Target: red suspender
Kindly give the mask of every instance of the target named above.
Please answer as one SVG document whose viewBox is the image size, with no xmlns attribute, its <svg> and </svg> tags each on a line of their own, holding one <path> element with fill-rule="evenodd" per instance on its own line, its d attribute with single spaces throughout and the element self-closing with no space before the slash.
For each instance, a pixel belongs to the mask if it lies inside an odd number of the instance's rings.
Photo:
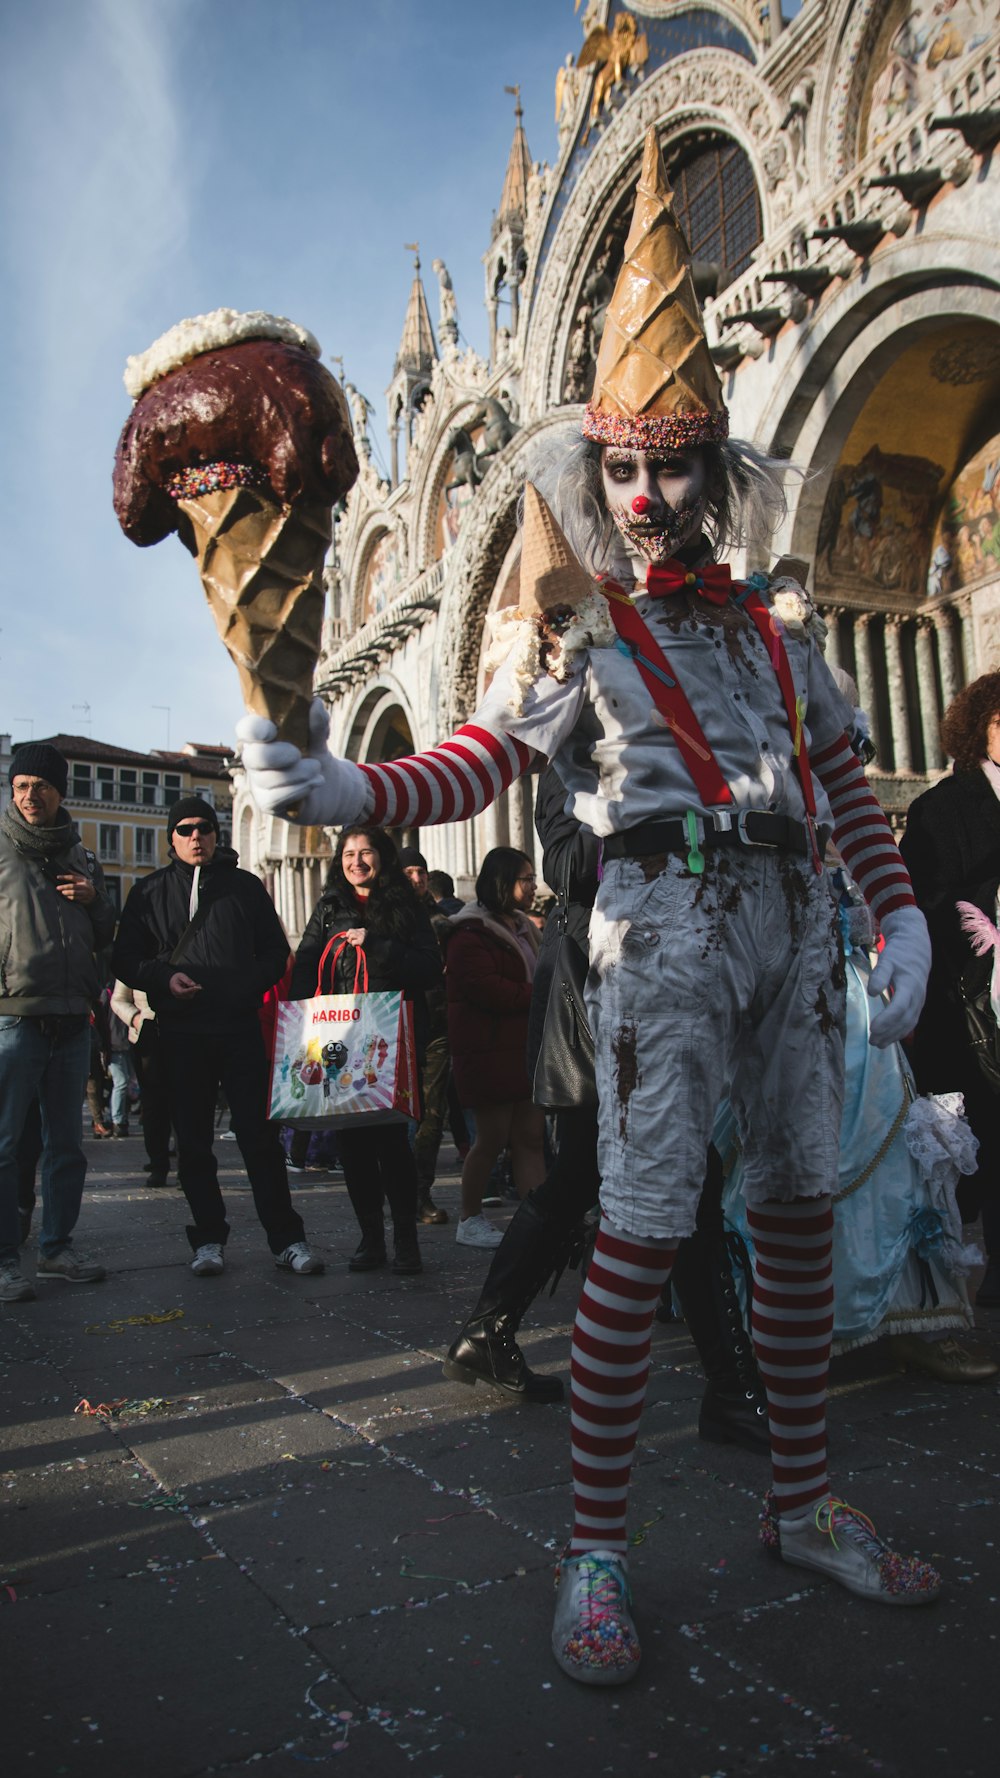
<svg viewBox="0 0 1000 1778">
<path fill-rule="evenodd" d="M 815 818 L 816 808 L 811 769 L 803 733 L 804 707 L 800 708 L 796 695 L 786 651 L 779 631 L 757 591 L 752 588 L 741 602 L 759 631 L 777 675 L 793 740 L 793 753 L 805 805 L 810 818 Z"/>
<path fill-rule="evenodd" d="M 636 609 L 633 601 L 616 583 L 606 580 L 601 583 L 619 639 L 619 647 L 633 659 L 656 708 L 670 730 L 702 800 L 707 805 L 732 803 L 732 794 L 682 688 L 661 649 Z"/>
<path fill-rule="evenodd" d="M 732 803 L 732 795 L 694 713 L 665 656 L 630 597 L 614 582 L 605 580 L 601 583 L 618 636 L 618 647 L 631 656 L 654 703 L 672 733 L 704 805 Z M 733 583 L 737 602 L 742 604 L 758 630 L 776 672 L 793 743 L 793 755 L 806 810 L 814 867 L 819 874 L 822 870 L 815 831 L 815 796 L 803 727 L 805 708 L 796 697 L 791 671 L 780 630 L 755 587 L 749 586 L 740 592 L 738 583 Z"/>
</svg>

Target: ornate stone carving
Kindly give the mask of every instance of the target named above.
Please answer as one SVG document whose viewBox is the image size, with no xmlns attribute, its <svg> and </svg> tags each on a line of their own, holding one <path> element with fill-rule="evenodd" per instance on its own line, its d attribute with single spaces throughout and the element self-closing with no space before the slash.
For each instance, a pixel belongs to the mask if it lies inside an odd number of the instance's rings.
<svg viewBox="0 0 1000 1778">
<path fill-rule="evenodd" d="M 567 310 L 572 269 L 580 250 L 580 217 L 600 215 L 649 126 L 668 120 L 680 130 L 700 120 L 742 137 L 756 159 L 763 147 L 780 130 L 781 114 L 777 97 L 741 58 L 718 49 L 699 49 L 649 75 L 606 126 L 576 182 L 573 203 L 566 208 L 551 243 L 532 305 L 529 354 L 525 363 L 522 399 L 526 411 L 539 415 L 564 397 L 560 384 L 568 357 L 569 335 L 578 322 L 579 299 Z"/>
</svg>

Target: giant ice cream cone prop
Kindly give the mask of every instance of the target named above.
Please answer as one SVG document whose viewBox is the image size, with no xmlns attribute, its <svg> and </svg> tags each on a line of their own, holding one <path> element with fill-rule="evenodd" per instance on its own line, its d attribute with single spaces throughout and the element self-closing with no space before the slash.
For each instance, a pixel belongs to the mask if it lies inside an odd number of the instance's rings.
<svg viewBox="0 0 1000 1778">
<path fill-rule="evenodd" d="M 594 392 L 583 422 L 584 436 L 605 444 L 646 451 L 678 449 L 728 437 L 728 420 L 718 373 L 709 351 L 691 272 L 689 250 L 674 210 L 655 130 L 648 130 L 632 222 L 624 253 L 624 261 L 607 314 L 597 363 Z"/>
<path fill-rule="evenodd" d="M 593 584 L 580 563 L 572 553 L 566 538 L 547 504 L 532 483 L 527 482 L 524 494 L 524 513 L 519 578 L 519 612 L 522 617 L 535 618 L 557 607 L 574 608 L 594 594 Z"/>
<path fill-rule="evenodd" d="M 324 604 L 322 568 L 331 537 L 331 508 L 317 501 L 282 507 L 256 488 L 240 487 L 179 500 L 178 505 L 190 523 L 202 584 L 220 637 L 238 669 L 246 709 L 272 719 L 282 737 L 307 752 L 314 672 L 320 649 Z"/>
<path fill-rule="evenodd" d="M 155 543 L 174 529 L 196 558 L 217 629 L 237 667 L 247 708 L 274 721 L 281 736 L 305 751 L 324 609 L 322 569 L 331 534 L 331 505 L 348 491 L 358 472 L 346 402 L 338 385 L 319 363 L 319 347 L 310 334 L 279 317 L 222 310 L 180 324 L 126 368 L 126 387 L 139 398 L 118 444 L 114 480 L 115 508 L 125 534 L 141 546 Z"/>
</svg>

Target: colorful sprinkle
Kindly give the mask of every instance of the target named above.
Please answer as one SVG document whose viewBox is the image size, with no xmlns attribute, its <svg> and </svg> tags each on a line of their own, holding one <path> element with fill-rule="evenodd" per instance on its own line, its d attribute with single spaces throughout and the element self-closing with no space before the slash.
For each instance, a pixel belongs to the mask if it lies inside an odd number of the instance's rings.
<svg viewBox="0 0 1000 1778">
<path fill-rule="evenodd" d="M 240 487 L 267 487 L 267 479 L 256 465 L 236 462 L 217 461 L 210 463 L 191 466 L 175 473 L 165 484 L 165 492 L 175 500 L 191 499 L 217 491 L 227 491 Z"/>
<path fill-rule="evenodd" d="M 604 444 L 621 446 L 643 451 L 673 449 L 727 439 L 729 435 L 729 418 L 724 406 L 716 414 L 705 410 L 695 413 L 667 415 L 645 414 L 635 416 L 610 414 L 588 403 L 582 424 L 583 437 Z"/>
</svg>

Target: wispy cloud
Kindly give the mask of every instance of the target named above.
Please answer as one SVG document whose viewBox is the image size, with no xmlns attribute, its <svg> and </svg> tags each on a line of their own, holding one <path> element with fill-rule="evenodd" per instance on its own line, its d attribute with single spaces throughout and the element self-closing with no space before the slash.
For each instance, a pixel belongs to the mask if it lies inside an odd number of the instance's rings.
<svg viewBox="0 0 1000 1778">
<path fill-rule="evenodd" d="M 9 251 L 19 270 L 20 325 L 40 344 L 34 367 L 36 412 L 42 426 L 73 405 L 109 340 L 118 340 L 129 314 L 161 273 L 167 258 L 183 250 L 188 222 L 176 80 L 179 41 L 189 14 L 188 5 L 150 5 L 141 0 L 94 0 L 32 11 L 34 26 L 22 36 L 15 80 L 10 80 L 8 126 L 17 144 L 17 186 L 11 191 Z"/>
</svg>

